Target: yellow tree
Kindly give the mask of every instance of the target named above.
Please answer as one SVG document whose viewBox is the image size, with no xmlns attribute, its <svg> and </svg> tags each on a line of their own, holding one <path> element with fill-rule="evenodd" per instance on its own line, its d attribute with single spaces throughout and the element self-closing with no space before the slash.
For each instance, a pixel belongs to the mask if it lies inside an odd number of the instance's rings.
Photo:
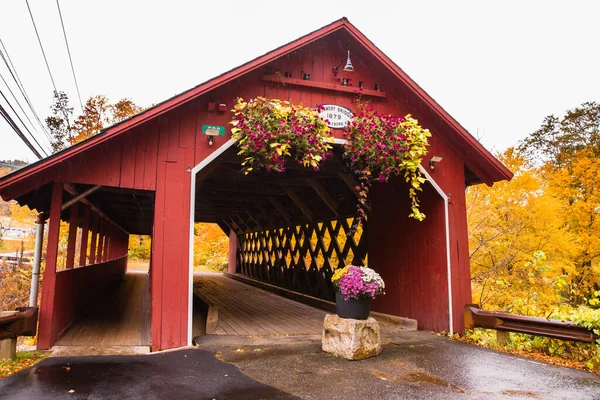
<svg viewBox="0 0 600 400">
<path fill-rule="evenodd" d="M 110 121 L 110 117 L 109 113 L 110 109 L 108 98 L 102 95 L 98 95 L 91 97 L 87 100 L 82 114 L 74 121 L 74 127 L 75 135 L 69 140 L 71 145 L 82 141 L 100 132 Z"/>
<path fill-rule="evenodd" d="M 223 271 L 227 269 L 228 257 L 228 251 L 229 239 L 220 228 L 217 224 L 201 223 L 194 224 L 194 266 L 202 270 L 215 271 Z"/>
<path fill-rule="evenodd" d="M 590 298 L 592 293 L 600 289 L 600 267 L 597 263 L 600 259 L 600 189 L 598 185 L 600 178 L 600 164 L 594 150 L 587 147 L 576 152 L 571 156 L 568 164 L 558 168 L 553 168 L 548 171 L 549 191 L 556 200 L 557 204 L 562 204 L 560 212 L 564 219 L 566 227 L 573 236 L 573 244 L 570 248 L 570 258 L 572 262 L 565 265 L 565 273 L 568 277 L 568 296 L 572 304 L 582 304 L 585 297 Z"/>
<path fill-rule="evenodd" d="M 568 256 L 570 237 L 558 215 L 562 205 L 546 193 L 545 185 L 538 171 L 531 168 L 518 152 L 511 147 L 498 157 L 516 176 L 509 182 L 500 182 L 491 187 L 480 185 L 470 187 L 467 192 L 467 202 L 470 242 L 470 254 L 474 302 L 493 308 L 499 308 L 521 313 L 534 314 L 537 308 L 560 300 L 551 284 L 562 272 L 562 267 Z"/>
</svg>

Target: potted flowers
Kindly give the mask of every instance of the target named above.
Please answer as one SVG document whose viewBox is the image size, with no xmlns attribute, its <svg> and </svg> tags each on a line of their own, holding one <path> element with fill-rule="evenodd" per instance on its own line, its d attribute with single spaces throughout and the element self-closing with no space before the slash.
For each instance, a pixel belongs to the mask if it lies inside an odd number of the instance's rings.
<svg viewBox="0 0 600 400">
<path fill-rule="evenodd" d="M 337 315 L 342 318 L 359 319 L 363 320 L 368 318 L 370 311 L 372 299 L 377 295 L 384 294 L 385 285 L 380 275 L 372 269 L 365 266 L 359 266 L 349 265 L 341 269 L 337 269 L 332 277 L 332 280 L 336 295 L 336 303 Z"/>
</svg>

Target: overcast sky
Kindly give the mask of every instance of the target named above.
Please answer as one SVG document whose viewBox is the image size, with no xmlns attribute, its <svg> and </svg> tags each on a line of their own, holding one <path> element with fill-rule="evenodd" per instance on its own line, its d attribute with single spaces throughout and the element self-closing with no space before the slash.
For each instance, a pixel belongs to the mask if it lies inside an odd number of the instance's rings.
<svg viewBox="0 0 600 400">
<path fill-rule="evenodd" d="M 345 16 L 490 150 L 498 151 L 512 145 L 539 127 L 546 114 L 559 114 L 584 102 L 600 100 L 600 59 L 598 51 L 600 2 L 594 1 L 343 1 L 201 1 L 59 0 L 83 101 L 93 95 L 104 94 L 112 101 L 128 96 L 143 107 L 159 102 L 331 22 Z M 2 0 L 0 7 L 0 36 L 41 119 L 49 115 L 53 89 L 24 0 Z M 76 113 L 80 112 L 55 0 L 29 0 L 57 87 L 67 92 L 75 105 Z M 37 159 L 4 122 L 0 120 L 0 159 L 20 158 L 31 162 Z M 0 73 L 16 95 L 20 95 L 1 59 Z M 0 78 L 0 89 L 20 112 Z M 48 144 L 37 125 L 39 141 L 47 148 Z"/>
</svg>

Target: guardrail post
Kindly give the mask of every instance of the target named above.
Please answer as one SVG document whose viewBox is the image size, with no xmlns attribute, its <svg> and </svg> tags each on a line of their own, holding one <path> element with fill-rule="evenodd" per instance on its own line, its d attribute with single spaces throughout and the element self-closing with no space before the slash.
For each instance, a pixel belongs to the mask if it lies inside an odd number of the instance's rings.
<svg viewBox="0 0 600 400">
<path fill-rule="evenodd" d="M 510 332 L 506 331 L 497 330 L 496 332 L 497 338 L 497 343 L 502 345 L 506 345 L 510 343 L 511 343 Z"/>
<path fill-rule="evenodd" d="M 0 340 L 0 362 L 6 359 L 15 360 L 16 358 L 16 346 L 17 340 L 18 339 L 15 337 Z"/>
</svg>

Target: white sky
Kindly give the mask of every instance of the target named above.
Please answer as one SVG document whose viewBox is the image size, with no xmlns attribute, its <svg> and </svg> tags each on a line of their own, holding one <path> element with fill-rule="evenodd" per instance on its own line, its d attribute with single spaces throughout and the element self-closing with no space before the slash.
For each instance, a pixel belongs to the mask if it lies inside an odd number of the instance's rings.
<svg viewBox="0 0 600 400">
<path fill-rule="evenodd" d="M 144 107 L 159 102 L 331 22 L 345 16 L 421 86 L 490 150 L 497 151 L 512 145 L 539 127 L 546 114 L 559 114 L 584 102 L 600 100 L 600 59 L 598 50 L 600 1 L 351 1 L 200 1 L 60 0 L 61 7 L 83 101 L 92 95 L 105 94 L 112 102 L 127 96 Z M 0 6 L 0 36 L 40 117 L 49 115 L 53 90 L 30 19 L 25 1 L 3 0 Z M 55 0 L 29 0 L 57 87 L 67 92 L 79 113 L 79 109 Z M 0 159 L 17 158 L 35 161 L 35 157 L 4 122 L 0 120 Z M 11 84 L 12 79 L 0 59 L 0 74 Z M 11 98 L 0 79 L 0 90 Z M 18 94 L 17 86 L 11 85 L 12 91 Z"/>
</svg>

